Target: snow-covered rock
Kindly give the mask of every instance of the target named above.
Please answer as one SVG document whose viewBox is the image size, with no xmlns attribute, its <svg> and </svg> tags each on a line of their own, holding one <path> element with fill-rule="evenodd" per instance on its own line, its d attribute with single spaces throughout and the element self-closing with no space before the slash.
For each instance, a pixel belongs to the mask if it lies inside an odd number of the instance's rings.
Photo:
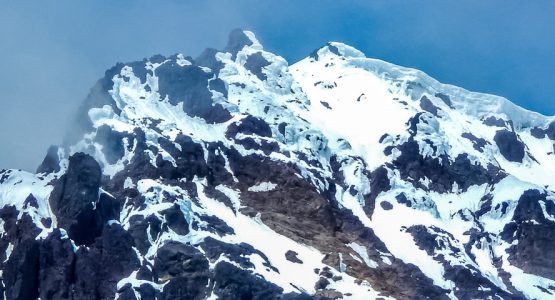
<svg viewBox="0 0 555 300">
<path fill-rule="evenodd" d="M 195 59 L 179 54 L 167 57 L 159 55 L 141 61 L 115 65 L 97 82 L 82 106 L 64 144 L 50 149 L 36 175 L 8 169 L 0 172 L 0 264 L 2 288 L 5 299 L 375 299 L 461 299 L 512 298 L 551 299 L 555 293 L 555 166 L 555 118 L 524 110 L 502 97 L 471 92 L 438 82 L 422 72 L 369 58 L 346 44 L 331 42 L 293 65 L 265 49 L 250 31 L 234 30 L 224 50 L 208 49 Z"/>
</svg>

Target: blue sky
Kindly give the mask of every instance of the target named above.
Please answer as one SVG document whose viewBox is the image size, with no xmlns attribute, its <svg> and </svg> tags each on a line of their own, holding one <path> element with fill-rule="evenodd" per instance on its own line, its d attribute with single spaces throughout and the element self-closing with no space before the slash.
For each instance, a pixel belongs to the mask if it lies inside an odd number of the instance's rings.
<svg viewBox="0 0 555 300">
<path fill-rule="evenodd" d="M 494 1 L 209 1 L 77 1 L 61 0 L 57 1 L 4 1 L 0 13 L 0 92 L 0 168 L 19 168 L 34 170 L 44 155 L 48 145 L 60 143 L 64 132 L 79 104 L 95 81 L 116 61 L 131 61 L 155 54 L 169 54 L 180 52 L 194 56 L 207 47 L 221 48 L 225 43 L 229 30 L 239 27 L 252 30 L 267 49 L 282 55 L 292 64 L 328 41 L 341 41 L 360 49 L 368 56 L 423 70 L 442 82 L 454 84 L 471 90 L 501 95 L 526 108 L 550 115 L 555 115 L 555 100 L 551 90 L 555 66 L 554 1 L 548 1 Z"/>
</svg>

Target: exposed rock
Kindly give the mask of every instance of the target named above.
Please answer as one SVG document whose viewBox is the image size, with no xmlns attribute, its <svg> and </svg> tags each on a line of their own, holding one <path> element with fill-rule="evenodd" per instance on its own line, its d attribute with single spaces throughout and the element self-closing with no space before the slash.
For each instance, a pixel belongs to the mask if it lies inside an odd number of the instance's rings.
<svg viewBox="0 0 555 300">
<path fill-rule="evenodd" d="M 270 65 L 270 62 L 266 60 L 263 56 L 261 52 L 257 52 L 255 53 L 250 55 L 247 59 L 245 64 L 245 68 L 255 75 L 261 80 L 265 80 L 267 79 L 267 75 L 263 72 L 264 67 Z"/>
<path fill-rule="evenodd" d="M 288 250 L 285 254 L 286 259 L 291 262 L 296 263 L 302 264 L 304 262 L 301 260 L 297 257 L 298 253 L 294 251 L 290 250 Z"/>
<path fill-rule="evenodd" d="M 194 117 L 199 117 L 204 119 L 209 123 L 220 123 L 228 120 L 232 117 L 229 112 L 219 104 L 214 104 L 212 98 L 212 94 L 208 86 L 208 82 L 214 75 L 210 73 L 206 73 L 202 68 L 193 65 L 182 67 L 173 62 L 168 62 L 157 68 L 159 91 L 163 98 L 167 95 L 171 103 L 175 105 L 179 103 L 183 103 L 183 110 L 188 114 Z"/>
<path fill-rule="evenodd" d="M 229 263 L 221 260 L 215 267 L 214 272 L 214 290 L 215 294 L 222 299 L 280 299 L 283 291 L 284 290 L 247 271 L 240 269 Z"/>
<path fill-rule="evenodd" d="M 435 96 L 436 97 L 442 100 L 447 106 L 452 107 L 452 103 L 451 102 L 450 97 L 442 93 L 436 93 Z"/>
<path fill-rule="evenodd" d="M 382 201 L 381 203 L 380 201 L 380 207 L 381 205 L 382 209 L 387 210 L 391 210 L 393 207 L 391 203 L 386 201 Z"/>
<path fill-rule="evenodd" d="M 488 143 L 485 139 L 476 137 L 471 133 L 466 133 L 466 132 L 461 135 L 461 136 L 469 140 L 473 143 L 473 148 L 478 151 L 482 152 L 484 149 L 484 148 Z"/>
<path fill-rule="evenodd" d="M 498 147 L 500 152 L 508 161 L 515 162 L 521 162 L 524 157 L 525 153 L 525 148 L 523 143 L 519 139 L 516 133 L 506 130 L 500 130 L 495 133 L 494 140 Z"/>
<path fill-rule="evenodd" d="M 422 109 L 429 112 L 435 116 L 437 115 L 439 108 L 434 105 L 431 101 L 430 99 L 425 96 L 423 96 L 420 100 L 420 105 L 421 109 Z"/>
<path fill-rule="evenodd" d="M 140 265 L 139 260 L 133 248 L 133 240 L 129 234 L 119 225 L 114 224 L 105 226 L 101 237 L 95 241 L 92 247 L 87 249 L 82 247 L 77 250 L 74 271 L 75 276 L 74 291 L 74 298 L 81 299 L 112 299 L 116 293 L 116 285 L 119 280 L 130 275 L 132 271 L 138 269 Z"/>
<path fill-rule="evenodd" d="M 74 280 L 74 261 L 75 257 L 73 247 L 70 240 L 63 237 L 59 229 L 55 229 L 41 244 L 40 249 L 39 266 L 40 270 L 38 279 L 39 283 L 40 299 L 71 299 L 73 292 L 71 288 Z"/>
<path fill-rule="evenodd" d="M 59 158 L 58 154 L 59 148 L 58 146 L 50 146 L 44 159 L 40 165 L 37 169 L 36 173 L 50 173 L 59 172 L 60 170 L 59 162 Z"/>
<path fill-rule="evenodd" d="M 251 46 L 254 42 L 246 35 L 242 29 L 233 29 L 229 35 L 229 37 L 227 45 L 224 49 L 224 51 L 229 52 L 232 54 L 233 59 L 235 59 L 237 53 L 242 50 L 245 46 Z"/>
<path fill-rule="evenodd" d="M 326 288 L 330 283 L 328 279 L 324 277 L 320 277 L 320 279 L 316 282 L 315 287 L 316 290 L 322 290 Z"/>
<path fill-rule="evenodd" d="M 0 293 L 8 299 L 117 299 L 121 300 L 190 299 L 317 299 L 366 298 L 376 294 L 397 299 L 521 299 L 534 295 L 553 297 L 555 290 L 546 280 L 555 278 L 555 255 L 552 250 L 555 213 L 551 181 L 534 173 L 546 174 L 546 138 L 555 138 L 555 122 L 544 116 L 509 119 L 526 111 L 507 111 L 503 104 L 490 113 L 463 106 L 486 96 L 488 105 L 497 98 L 427 85 L 430 81 L 424 74 L 365 59 L 355 48 L 332 42 L 314 52 L 311 58 L 292 66 L 262 48 L 250 33 L 235 29 L 225 50 L 207 49 L 196 59 L 178 54 L 167 57 L 159 55 L 131 63 L 115 65 L 96 85 L 78 113 L 79 120 L 61 148 L 50 148 L 36 175 L 16 170 L 0 170 Z M 389 126 L 378 126 L 374 113 L 392 113 L 375 104 L 372 114 L 346 113 L 329 103 L 344 96 L 352 105 L 367 109 L 375 102 L 372 89 L 358 90 L 349 77 L 365 71 L 384 83 L 386 96 L 377 100 L 390 101 L 405 114 L 413 114 L 403 128 L 402 118 L 379 119 Z M 399 255 L 409 240 L 437 263 L 440 278 L 431 278 L 426 261 L 410 255 Z M 512 276 L 521 271 L 543 277 L 530 284 L 515 281 Z M 533 183 L 539 189 L 526 191 L 517 202 L 507 195 Z M 351 123 L 354 130 L 367 130 L 372 140 L 358 139 L 349 132 Z M 315 121 L 309 110 L 321 104 L 324 119 Z M 498 152 L 519 168 L 501 169 Z M 542 142 L 524 144 L 528 132 Z M 305 272 L 309 279 L 289 275 L 291 270 Z M 324 68 L 333 78 L 310 72 Z M 510 264 L 497 252 L 505 246 Z M 451 228 L 466 228 L 462 239 Z M 348 120 L 348 126 L 325 126 Z M 409 238 L 397 244 L 396 233 Z M 535 175 L 538 182 L 522 183 Z M 531 171 L 522 177 L 515 169 Z M 487 140 L 497 130 L 494 141 Z M 502 233 L 491 229 L 504 227 Z"/>
<path fill-rule="evenodd" d="M 161 298 L 164 299 L 204 299 L 207 295 L 207 286 L 209 278 L 209 269 L 208 260 L 204 257 L 200 251 L 193 247 L 176 242 L 168 242 L 159 249 L 154 264 L 154 269 L 157 277 L 161 283 L 169 282 L 164 287 Z"/>
<path fill-rule="evenodd" d="M 533 128 L 531 128 L 530 132 L 532 136 L 536 138 L 541 139 L 545 137 L 545 132 L 541 128 L 535 127 Z"/>
<path fill-rule="evenodd" d="M 555 121 L 554 121 L 550 123 L 545 131 L 544 131 L 547 137 L 552 140 L 555 141 Z"/>
<path fill-rule="evenodd" d="M 123 139 L 125 135 L 112 129 L 112 128 L 107 125 L 101 125 L 97 130 L 95 138 L 95 142 L 99 143 L 102 147 L 102 151 L 108 163 L 113 164 L 123 157 L 125 151 L 123 143 Z"/>
<path fill-rule="evenodd" d="M 206 257 L 213 261 L 216 261 L 223 255 L 227 256 L 229 260 L 235 262 L 244 268 L 254 268 L 254 266 L 247 257 L 253 255 L 258 255 L 264 262 L 263 264 L 269 268 L 276 269 L 271 264 L 265 254 L 246 243 L 234 244 L 227 243 L 208 237 L 200 244 L 206 255 Z"/>
<path fill-rule="evenodd" d="M 107 197 L 103 197 L 98 210 L 96 205 L 99 201 L 99 191 L 101 180 L 101 172 L 100 167 L 96 161 L 91 156 L 81 153 L 77 153 L 69 158 L 69 164 L 66 172 L 56 184 L 49 201 L 53 211 L 57 218 L 59 226 L 66 229 L 70 238 L 80 245 L 82 244 L 89 245 L 100 235 L 105 222 L 117 215 L 113 210 L 112 205 L 118 205 Z M 107 216 L 103 216 L 102 212 L 107 213 Z"/>
<path fill-rule="evenodd" d="M 251 116 L 247 116 L 239 121 L 240 122 L 233 123 L 229 126 L 226 132 L 226 137 L 229 138 L 235 137 L 238 133 L 245 135 L 255 135 L 263 137 L 272 137 L 272 132 L 270 126 L 263 120 L 259 118 Z"/>
<path fill-rule="evenodd" d="M 513 221 L 505 226 L 501 237 L 510 242 L 518 239 L 518 243 L 507 250 L 510 254 L 509 261 L 526 272 L 555 280 L 555 250 L 553 246 L 555 243 L 555 237 L 551 234 L 555 228 L 555 222 L 547 219 L 540 204 L 543 204 L 546 208 L 546 212 L 550 218 L 555 217 L 555 206 L 552 201 L 546 200 L 546 194 L 536 190 L 527 190 L 520 197 L 512 219 Z"/>
<path fill-rule="evenodd" d="M 205 222 L 209 225 L 205 229 L 209 231 L 217 234 L 221 236 L 225 235 L 234 234 L 235 234 L 235 232 L 233 228 L 229 226 L 222 220 L 215 216 L 210 216 L 202 215 L 201 217 L 200 215 L 200 220 Z"/>
<path fill-rule="evenodd" d="M 485 183 L 495 183 L 505 177 L 504 173 L 497 167 L 491 164 L 487 166 L 487 169 L 478 164 L 473 164 L 468 158 L 468 154 L 462 154 L 456 157 L 454 161 L 449 161 L 448 157 L 442 156 L 435 158 L 420 156 L 418 143 L 409 139 L 409 141 L 397 147 L 402 153 L 393 163 L 396 169 L 400 171 L 402 178 L 421 188 L 428 189 L 441 193 L 450 192 L 455 182 L 463 192 L 472 185 L 477 185 Z M 430 184 L 427 188 L 421 184 L 420 180 L 426 178 L 430 180 Z"/>
<path fill-rule="evenodd" d="M 375 206 L 375 201 L 379 194 L 382 192 L 388 191 L 391 187 L 387 169 L 382 166 L 375 170 L 370 174 L 370 186 L 371 190 L 370 194 L 365 195 L 364 200 L 365 198 L 365 203 L 364 210 L 371 219 Z"/>
<path fill-rule="evenodd" d="M 490 116 L 483 120 L 483 124 L 494 127 L 506 127 L 506 121 L 502 119 L 491 116 Z"/>
<path fill-rule="evenodd" d="M 178 204 L 174 204 L 171 208 L 166 210 L 162 211 L 162 213 L 165 217 L 166 222 L 169 228 L 175 232 L 180 235 L 187 235 L 189 232 L 189 226 L 181 209 Z"/>
</svg>

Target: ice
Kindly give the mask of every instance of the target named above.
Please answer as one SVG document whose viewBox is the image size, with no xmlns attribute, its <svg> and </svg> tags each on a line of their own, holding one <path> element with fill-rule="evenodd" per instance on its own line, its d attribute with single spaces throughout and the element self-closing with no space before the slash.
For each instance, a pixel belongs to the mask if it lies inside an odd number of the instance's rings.
<svg viewBox="0 0 555 300">
<path fill-rule="evenodd" d="M 277 186 L 277 185 L 271 182 L 262 182 L 248 188 L 248 191 L 255 192 L 265 192 L 274 190 Z"/>
</svg>

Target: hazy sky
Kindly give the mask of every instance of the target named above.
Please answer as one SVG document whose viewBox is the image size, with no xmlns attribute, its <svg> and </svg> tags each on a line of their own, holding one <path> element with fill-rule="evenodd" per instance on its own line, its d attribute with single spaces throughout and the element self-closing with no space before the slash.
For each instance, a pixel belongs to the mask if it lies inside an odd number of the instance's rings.
<svg viewBox="0 0 555 300">
<path fill-rule="evenodd" d="M 526 108 L 550 115 L 555 114 L 555 101 L 552 91 L 555 66 L 554 1 L 462 1 L 301 1 L 88 1 L 3 1 L 0 10 L 0 143 L 0 168 L 22 168 L 33 172 L 42 159 L 49 145 L 60 143 L 66 128 L 78 106 L 96 80 L 102 76 L 105 70 L 119 61 L 133 61 L 158 53 L 167 55 L 179 52 L 194 56 L 207 47 L 223 48 L 230 29 L 239 27 L 254 31 L 266 49 L 282 55 L 291 63 L 306 56 L 314 49 L 329 41 L 341 41 L 360 49 L 368 56 L 420 69 L 441 81 L 473 90 L 501 95 Z"/>
</svg>

